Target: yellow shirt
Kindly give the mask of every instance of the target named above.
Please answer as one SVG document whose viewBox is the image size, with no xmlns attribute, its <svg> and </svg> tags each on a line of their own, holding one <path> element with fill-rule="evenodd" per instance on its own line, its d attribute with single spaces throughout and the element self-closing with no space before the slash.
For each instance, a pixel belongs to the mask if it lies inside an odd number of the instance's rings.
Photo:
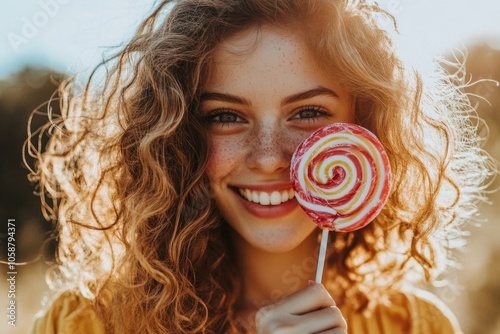
<svg viewBox="0 0 500 334">
<path fill-rule="evenodd" d="M 348 334 L 425 334 L 435 334 L 462 333 L 455 318 L 449 309 L 435 296 L 430 293 L 420 290 L 416 290 L 409 293 L 395 293 L 390 296 L 387 303 L 380 303 L 369 316 L 342 307 L 342 314 L 348 323 Z M 104 326 L 99 318 L 90 301 L 79 295 L 69 292 L 65 292 L 57 298 L 46 312 L 36 319 L 32 334 L 105 334 Z"/>
</svg>

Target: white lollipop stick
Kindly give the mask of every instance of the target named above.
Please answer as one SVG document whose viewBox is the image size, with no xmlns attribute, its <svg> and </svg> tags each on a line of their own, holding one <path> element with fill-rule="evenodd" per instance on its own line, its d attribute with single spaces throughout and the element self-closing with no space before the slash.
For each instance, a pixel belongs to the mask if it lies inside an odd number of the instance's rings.
<svg viewBox="0 0 500 334">
<path fill-rule="evenodd" d="M 315 282 L 317 283 L 321 283 L 323 271 L 325 260 L 326 250 L 328 238 L 329 229 L 328 228 L 324 228 L 322 232 L 322 235 L 320 247 L 318 261 L 317 265 L 316 278 Z"/>
<path fill-rule="evenodd" d="M 316 277 L 316 283 L 321 283 L 326 254 L 326 250 L 329 231 L 344 232 L 350 232 L 361 228 L 372 222 L 382 209 L 389 196 L 392 180 L 389 159 L 381 143 L 375 135 L 368 130 L 358 125 L 347 123 L 334 123 L 317 130 L 304 140 L 296 149 L 291 159 L 290 178 L 296 198 L 301 207 L 313 222 L 323 229 L 322 238 L 318 259 Z"/>
</svg>

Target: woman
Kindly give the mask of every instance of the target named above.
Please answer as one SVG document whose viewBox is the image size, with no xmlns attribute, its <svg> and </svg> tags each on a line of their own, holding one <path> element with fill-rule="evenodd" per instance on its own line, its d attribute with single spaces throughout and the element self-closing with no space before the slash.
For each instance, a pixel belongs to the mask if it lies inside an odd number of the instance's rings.
<svg viewBox="0 0 500 334">
<path fill-rule="evenodd" d="M 475 213 L 477 199 L 489 172 L 469 115 L 473 112 L 464 95 L 444 77 L 428 87 L 396 56 L 388 33 L 376 25 L 379 17 L 389 15 L 366 1 L 334 0 L 183 0 L 162 2 L 118 55 L 101 88 L 92 78 L 81 96 L 68 85 L 61 88 L 63 113 L 51 128 L 53 135 L 45 152 L 35 152 L 40 160 L 31 177 L 41 185 L 44 213 L 56 220 L 59 233 L 58 274 L 67 284 L 35 324 L 34 333 L 70 332 L 75 333 L 346 333 L 403 333 L 451 333 L 460 331 L 454 317 L 436 297 L 410 287 L 408 283 L 431 282 L 445 269 L 447 241 L 460 235 L 458 227 Z M 310 282 L 314 277 L 319 231 L 295 201 L 289 179 L 290 158 L 298 144 L 317 128 L 336 122 L 356 123 L 374 132 L 387 150 L 393 173 L 393 188 L 386 206 L 372 224 L 353 233 L 331 233 L 324 285 Z M 51 206 L 43 198 L 54 199 Z"/>
</svg>

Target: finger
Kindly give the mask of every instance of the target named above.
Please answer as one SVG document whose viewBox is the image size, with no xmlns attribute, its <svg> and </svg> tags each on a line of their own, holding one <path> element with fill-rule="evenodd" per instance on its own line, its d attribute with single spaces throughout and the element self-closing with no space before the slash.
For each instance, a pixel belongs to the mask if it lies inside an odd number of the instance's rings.
<svg viewBox="0 0 500 334">
<path fill-rule="evenodd" d="M 347 334 L 347 331 L 341 328 L 335 328 L 337 329 L 332 329 L 316 333 L 313 334 Z"/>
<path fill-rule="evenodd" d="M 305 314 L 295 318 L 301 333 L 319 333 L 330 330 L 337 329 L 341 330 L 346 331 L 347 327 L 346 321 L 343 317 L 341 312 L 337 306 L 331 306 L 326 308 Z"/>
<path fill-rule="evenodd" d="M 274 305 L 279 312 L 284 312 L 296 315 L 299 315 L 336 305 L 333 299 L 322 284 L 314 284 L 292 294 Z"/>
</svg>

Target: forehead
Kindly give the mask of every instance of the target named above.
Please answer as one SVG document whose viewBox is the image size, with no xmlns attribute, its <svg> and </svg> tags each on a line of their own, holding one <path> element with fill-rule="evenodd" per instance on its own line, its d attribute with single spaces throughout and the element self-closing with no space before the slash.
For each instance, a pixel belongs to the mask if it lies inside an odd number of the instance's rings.
<svg viewBox="0 0 500 334">
<path fill-rule="evenodd" d="M 220 43 L 215 49 L 206 86 L 211 86 L 220 82 L 232 81 L 231 85 L 240 82 L 244 79 L 250 80 L 258 78 L 262 81 L 267 79 L 278 83 L 280 74 L 285 75 L 290 79 L 294 78 L 298 80 L 317 75 L 320 66 L 301 33 L 296 29 L 271 26 L 249 28 L 233 35 Z"/>
<path fill-rule="evenodd" d="M 216 57 L 233 56 L 246 56 L 259 50 L 270 51 L 276 48 L 284 52 L 307 47 L 300 33 L 297 29 L 267 25 L 263 26 L 253 26 L 244 30 L 234 34 L 221 42 L 215 49 L 215 53 Z"/>
</svg>

